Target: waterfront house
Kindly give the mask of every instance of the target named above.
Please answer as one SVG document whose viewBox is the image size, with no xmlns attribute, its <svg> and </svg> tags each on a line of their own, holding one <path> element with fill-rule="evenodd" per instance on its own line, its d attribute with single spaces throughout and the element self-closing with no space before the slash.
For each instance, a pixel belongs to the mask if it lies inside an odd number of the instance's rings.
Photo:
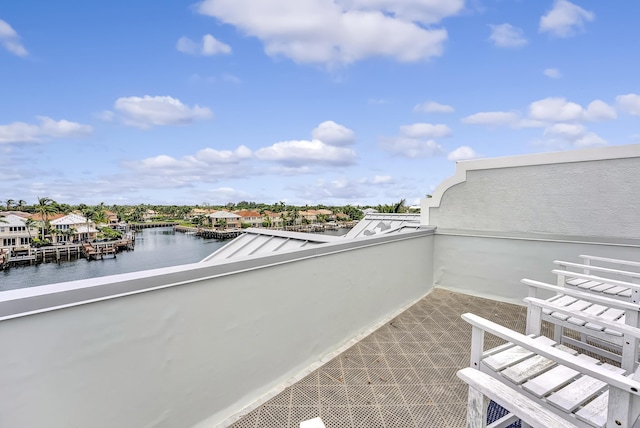
<svg viewBox="0 0 640 428">
<path fill-rule="evenodd" d="M 234 213 L 239 215 L 241 223 L 249 224 L 251 228 L 252 227 L 262 227 L 263 217 L 259 212 L 250 210 L 241 210 Z"/>
<path fill-rule="evenodd" d="M 88 220 L 83 216 L 78 214 L 72 213 L 50 221 L 51 229 L 52 242 L 57 243 L 66 243 L 92 241 L 96 239 L 98 231 L 97 227 L 92 220 Z"/>
<path fill-rule="evenodd" d="M 214 227 L 225 229 L 230 228 L 241 228 L 241 216 L 237 214 L 226 211 L 218 211 L 207 215 L 208 219 L 209 217 L 210 224 Z"/>
<path fill-rule="evenodd" d="M 31 243 L 31 240 L 38 235 L 38 230 L 36 225 L 32 226 L 28 228 L 25 223 L 26 218 L 13 214 L 7 214 L 9 215 L 0 216 L 1 221 L 0 222 L 0 249 L 5 249 L 11 251 L 24 249 L 28 249 Z"/>
<path fill-rule="evenodd" d="M 149 222 L 158 217 L 159 215 L 155 210 L 147 209 L 142 215 L 142 220 L 146 222 Z"/>
<path fill-rule="evenodd" d="M 471 329 L 459 316 L 470 310 L 513 329 L 524 329 L 524 276 L 554 283 L 552 260 L 577 260 L 580 253 L 619 259 L 640 261 L 640 144 L 457 162 L 455 174 L 440 185 L 430 198 L 422 200 L 420 216 L 366 218 L 345 238 L 277 231 L 250 231 L 218 256 L 191 264 L 2 292 L 0 296 L 0 342 L 9 351 L 0 353 L 0 376 L 0 411 L 3 426 L 16 427 L 228 427 L 298 427 L 301 420 L 321 417 L 329 427 L 464 427 L 467 405 L 467 389 L 454 374 L 469 363 Z"/>
<path fill-rule="evenodd" d="M 119 223 L 119 219 L 117 214 L 113 212 L 104 210 L 104 213 L 108 221 L 106 222 L 110 225 L 116 225 Z"/>
<path fill-rule="evenodd" d="M 313 224 L 317 223 L 317 212 L 314 210 L 302 210 L 298 212 L 300 222 L 305 222 L 309 224 Z"/>
<path fill-rule="evenodd" d="M 217 211 L 218 210 L 207 208 L 206 209 L 200 208 L 193 208 L 187 217 L 189 219 L 191 219 L 202 216 L 206 216 Z"/>
<path fill-rule="evenodd" d="M 276 212 L 268 210 L 264 210 L 264 218 L 268 220 L 268 221 L 271 225 L 270 227 L 278 228 L 282 228 L 284 223 L 283 219 L 282 214 L 281 212 Z"/>
</svg>

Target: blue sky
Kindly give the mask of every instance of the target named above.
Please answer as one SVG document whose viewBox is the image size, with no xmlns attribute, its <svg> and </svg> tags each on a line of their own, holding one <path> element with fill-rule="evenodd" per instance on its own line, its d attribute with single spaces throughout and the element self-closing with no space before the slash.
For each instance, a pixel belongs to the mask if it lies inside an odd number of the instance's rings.
<svg viewBox="0 0 640 428">
<path fill-rule="evenodd" d="M 598 0 L 242 0 L 168 1 L 52 2 L 21 0 L 0 4 L 0 199 L 25 199 L 29 204 L 44 196 L 66 203 L 149 204 L 222 204 L 243 200 L 334 205 L 391 203 L 403 198 L 414 204 L 454 172 L 456 160 L 640 143 L 639 25 L 640 3 L 628 0 L 612 4 Z"/>
</svg>

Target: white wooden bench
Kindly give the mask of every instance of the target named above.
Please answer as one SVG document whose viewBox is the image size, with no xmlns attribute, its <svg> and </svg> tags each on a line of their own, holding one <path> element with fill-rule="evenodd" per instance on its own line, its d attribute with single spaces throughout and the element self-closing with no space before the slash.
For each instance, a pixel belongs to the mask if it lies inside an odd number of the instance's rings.
<svg viewBox="0 0 640 428">
<path fill-rule="evenodd" d="M 638 359 L 638 347 L 640 343 L 636 337 L 627 338 L 618 329 L 607 326 L 623 326 L 640 327 L 640 305 L 638 304 L 577 288 L 559 286 L 523 278 L 521 282 L 529 287 L 529 297 L 538 297 L 538 290 L 547 290 L 557 293 L 545 301 L 553 306 L 543 308 L 540 318 L 532 316 L 533 305 L 529 304 L 528 308 L 526 334 L 540 335 L 541 320 L 548 321 L 554 325 L 554 340 L 559 343 L 570 344 L 618 362 L 627 370 L 634 370 Z M 552 310 L 553 307 L 562 308 L 582 316 L 572 316 L 566 311 Z M 566 333 L 565 329 L 573 330 L 579 334 L 579 339 Z"/>
<path fill-rule="evenodd" d="M 591 357 L 579 354 L 543 336 L 526 336 L 475 315 L 467 313 L 461 317 L 472 325 L 471 367 L 492 376 L 515 391 L 514 396 L 521 394 L 550 412 L 579 427 L 589 427 L 626 428 L 633 427 L 640 414 L 640 384 L 638 375 L 599 361 Z M 545 307 L 558 311 L 568 312 L 570 316 L 580 317 L 584 315 L 538 299 L 529 298 L 528 302 L 535 308 L 530 315 L 540 317 Z M 484 338 L 486 332 L 504 339 L 507 343 L 492 350 L 484 351 Z M 640 329 L 606 322 L 607 327 L 621 331 L 624 336 L 640 337 Z M 469 400 L 469 411 L 477 407 L 478 394 L 472 393 Z M 513 404 L 517 405 L 514 397 Z"/>
</svg>

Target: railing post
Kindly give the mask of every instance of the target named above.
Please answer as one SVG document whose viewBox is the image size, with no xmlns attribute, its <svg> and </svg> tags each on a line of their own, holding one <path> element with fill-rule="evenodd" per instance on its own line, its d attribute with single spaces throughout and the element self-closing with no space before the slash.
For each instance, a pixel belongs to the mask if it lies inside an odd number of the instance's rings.
<svg viewBox="0 0 640 428">
<path fill-rule="evenodd" d="M 537 336 L 541 335 L 542 312 L 542 307 L 535 305 L 531 302 L 528 302 L 527 315 L 526 327 L 525 334 L 529 335 L 530 334 Z"/>
</svg>

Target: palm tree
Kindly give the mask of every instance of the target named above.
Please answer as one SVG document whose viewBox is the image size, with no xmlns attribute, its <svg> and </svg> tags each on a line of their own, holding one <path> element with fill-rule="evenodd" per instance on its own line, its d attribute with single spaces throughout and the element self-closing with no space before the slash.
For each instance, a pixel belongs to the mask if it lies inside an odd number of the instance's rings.
<svg viewBox="0 0 640 428">
<path fill-rule="evenodd" d="M 94 210 L 93 214 L 92 215 L 92 220 L 97 224 L 95 225 L 102 223 L 108 223 L 108 218 L 106 214 L 106 211 L 104 207 L 104 203 L 100 203 Z"/>
<path fill-rule="evenodd" d="M 41 214 L 43 223 L 42 234 L 42 239 L 45 240 L 45 230 L 48 230 L 50 228 L 49 219 L 49 215 L 57 212 L 57 203 L 53 200 L 46 197 L 41 197 L 43 198 L 38 198 L 37 211 Z"/>
<path fill-rule="evenodd" d="M 62 235 L 66 237 L 66 243 L 72 243 L 73 239 L 72 239 L 76 232 L 76 229 L 72 228 L 68 228 L 70 229 L 63 230 L 61 233 Z"/>
<path fill-rule="evenodd" d="M 26 205 L 26 201 L 21 199 L 17 201 L 16 208 L 21 211 Z"/>
<path fill-rule="evenodd" d="M 406 199 L 402 198 L 398 203 L 394 204 L 393 209 L 393 213 L 401 213 L 406 211 L 405 202 L 406 204 Z"/>
<path fill-rule="evenodd" d="M 31 218 L 27 218 L 25 221 L 25 225 L 27 229 L 27 231 L 29 238 L 30 243 L 32 239 L 32 238 L 30 230 L 33 227 L 38 223 Z"/>
<path fill-rule="evenodd" d="M 7 199 L 9 200 L 6 200 L 6 207 L 7 211 L 10 210 L 11 206 L 15 204 L 15 200 L 11 199 Z"/>
<path fill-rule="evenodd" d="M 81 213 L 82 215 L 85 219 L 86 230 L 87 236 L 87 242 L 89 239 L 89 229 L 90 221 L 93 217 L 95 214 L 95 210 L 85 205 L 81 208 Z"/>
</svg>

